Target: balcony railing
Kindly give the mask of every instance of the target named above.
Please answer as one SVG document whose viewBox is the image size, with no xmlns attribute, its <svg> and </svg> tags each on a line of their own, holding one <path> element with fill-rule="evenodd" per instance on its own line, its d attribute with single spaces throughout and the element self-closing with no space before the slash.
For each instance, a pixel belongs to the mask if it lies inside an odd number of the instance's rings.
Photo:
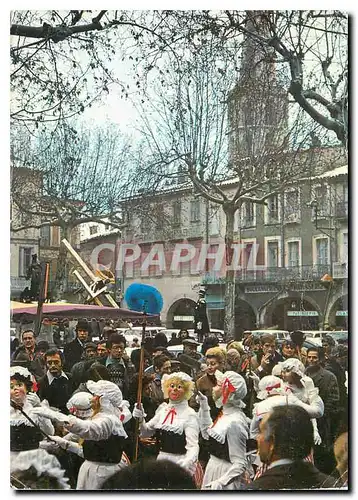
<svg viewBox="0 0 358 500">
<path fill-rule="evenodd" d="M 263 269 L 242 269 L 236 271 L 236 282 L 273 282 L 296 281 L 320 281 L 324 274 L 328 274 L 331 272 L 330 265 L 317 265 L 313 266 L 299 266 L 282 268 L 280 267 L 271 267 Z M 221 272 L 209 272 L 204 275 L 202 282 L 205 284 L 221 284 L 225 283 L 225 275 Z"/>
<path fill-rule="evenodd" d="M 348 201 L 340 201 L 342 202 L 337 202 L 336 207 L 336 217 L 343 218 L 349 217 L 348 216 Z"/>
<path fill-rule="evenodd" d="M 344 279 L 348 278 L 348 264 L 346 263 L 335 262 L 334 264 L 333 262 L 333 273 L 332 277 L 335 279 Z"/>
</svg>

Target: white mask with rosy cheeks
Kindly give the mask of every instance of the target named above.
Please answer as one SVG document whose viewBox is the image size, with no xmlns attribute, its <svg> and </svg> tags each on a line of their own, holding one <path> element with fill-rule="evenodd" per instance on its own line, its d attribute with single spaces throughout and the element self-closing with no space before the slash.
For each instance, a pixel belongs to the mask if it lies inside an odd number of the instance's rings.
<svg viewBox="0 0 358 500">
<path fill-rule="evenodd" d="M 16 403 L 22 406 L 24 403 L 26 397 L 27 391 L 27 389 L 25 383 L 21 381 L 14 379 L 10 379 L 10 399 L 14 401 Z"/>
<path fill-rule="evenodd" d="M 171 402 L 180 402 L 184 400 L 185 396 L 185 390 L 183 384 L 174 382 L 169 383 L 168 392 L 168 396 Z"/>
</svg>

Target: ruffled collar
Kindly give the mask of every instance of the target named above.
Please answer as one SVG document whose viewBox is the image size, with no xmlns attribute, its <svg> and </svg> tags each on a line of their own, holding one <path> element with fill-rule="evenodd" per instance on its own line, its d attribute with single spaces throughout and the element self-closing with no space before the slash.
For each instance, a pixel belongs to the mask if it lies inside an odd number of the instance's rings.
<svg viewBox="0 0 358 500">
<path fill-rule="evenodd" d="M 189 413 L 191 409 L 188 404 L 187 399 L 178 403 L 170 401 L 169 403 L 164 403 L 158 408 L 159 414 L 159 419 L 156 428 L 162 430 L 176 433 L 177 434 L 182 434 L 184 430 L 184 426 L 188 421 Z"/>
<path fill-rule="evenodd" d="M 213 438 L 220 443 L 224 444 L 226 437 L 228 429 L 231 426 L 232 422 L 237 422 L 241 424 L 243 432 L 246 432 L 248 438 L 248 425 L 246 417 L 240 408 L 234 406 L 228 405 L 223 406 L 223 412 L 221 416 L 208 428 L 207 432 L 209 436 Z"/>
<path fill-rule="evenodd" d="M 113 412 L 107 409 L 103 410 L 102 408 L 97 414 L 92 417 L 92 420 L 94 420 L 105 417 L 105 418 L 109 418 L 112 422 L 113 423 L 112 434 L 117 435 L 117 436 L 127 438 L 128 436 L 125 430 L 122 422 L 120 418 L 120 409 L 115 409 L 118 411 Z"/>
<path fill-rule="evenodd" d="M 10 425 L 18 426 L 23 424 L 28 426 L 32 426 L 32 425 L 28 419 L 20 412 L 20 410 L 13 408 L 10 404 Z M 37 424 L 38 419 L 38 415 L 31 415 L 33 407 L 26 399 L 23 406 L 23 411 L 30 416 L 30 418 L 36 422 Z"/>
</svg>

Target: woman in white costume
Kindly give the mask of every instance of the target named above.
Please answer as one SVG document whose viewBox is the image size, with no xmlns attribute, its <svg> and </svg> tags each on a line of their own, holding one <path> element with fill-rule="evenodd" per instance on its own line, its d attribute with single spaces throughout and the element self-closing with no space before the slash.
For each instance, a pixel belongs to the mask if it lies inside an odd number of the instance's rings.
<svg viewBox="0 0 358 500">
<path fill-rule="evenodd" d="M 164 399 L 169 399 L 168 403 L 164 402 L 158 407 L 153 418 L 147 422 L 144 420 L 146 416 L 142 407 L 138 408 L 136 403 L 132 416 L 140 420 L 140 425 L 141 437 L 150 437 L 155 434 L 159 435 L 160 451 L 156 460 L 166 459 L 174 462 L 181 466 L 194 476 L 196 471 L 199 448 L 198 442 L 199 436 L 199 425 L 198 416 L 194 410 L 188 406 L 188 401 L 193 394 L 194 384 L 190 376 L 182 372 L 175 372 L 169 375 L 165 373 L 162 378 L 162 388 L 164 395 Z"/>
<path fill-rule="evenodd" d="M 200 429 L 204 439 L 208 440 L 210 456 L 205 472 L 201 489 L 222 490 L 236 490 L 241 489 L 250 481 L 251 465 L 246 453 L 246 442 L 249 437 L 249 426 L 247 418 L 243 411 L 245 404 L 241 401 L 247 394 L 246 382 L 242 376 L 232 371 L 228 371 L 223 374 L 216 372 L 218 384 L 213 390 L 213 396 L 217 406 L 222 406 L 222 412 L 213 424 L 210 414 L 210 409 L 206 397 L 200 392 L 197 397 L 197 401 L 200 405 L 199 414 Z"/>
<path fill-rule="evenodd" d="M 39 400 L 35 393 L 31 393 L 33 386 L 33 381 L 31 373 L 25 367 L 19 366 L 14 366 L 10 368 L 10 439 L 11 461 L 21 452 L 38 449 L 40 441 L 45 438 L 41 431 L 52 437 L 54 433 L 54 428 L 50 420 L 34 413 L 35 409 L 33 404 L 39 404 Z"/>
<path fill-rule="evenodd" d="M 289 391 L 303 403 L 310 405 L 314 408 L 317 408 L 319 414 L 321 409 L 324 409 L 324 404 L 319 395 L 319 390 L 315 386 L 313 381 L 309 376 L 305 375 L 305 368 L 303 364 L 299 359 L 293 358 L 289 358 L 283 362 L 279 362 L 273 370 L 273 374 L 277 373 L 277 375 L 283 380 L 285 391 Z M 312 418 L 312 422 L 314 430 L 314 443 L 318 446 L 322 441 L 318 431 L 316 418 Z"/>
<path fill-rule="evenodd" d="M 257 396 L 261 401 L 254 405 L 250 429 L 250 437 L 255 440 L 259 433 L 259 424 L 264 414 L 270 412 L 275 406 L 279 406 L 289 404 L 301 406 L 307 411 L 311 418 L 318 418 L 322 416 L 324 412 L 324 404 L 317 391 L 312 392 L 310 404 L 306 404 L 302 401 L 287 387 L 282 379 L 273 375 L 268 375 L 258 381 Z"/>
<path fill-rule="evenodd" d="M 87 381 L 87 388 L 93 396 L 91 403 L 93 412 L 91 419 L 85 420 L 70 415 L 66 416 L 60 413 L 49 410 L 38 408 L 37 412 L 64 423 L 65 428 L 73 434 L 83 438 L 83 455 L 85 460 L 80 469 L 76 486 L 76 490 L 98 490 L 107 478 L 126 465 L 121 461 L 124 441 L 127 437 L 123 424 L 131 418 L 128 402 L 123 400 L 121 391 L 116 384 L 103 380 L 95 382 Z"/>
<path fill-rule="evenodd" d="M 324 412 L 324 404 L 317 391 L 312 392 L 311 404 L 305 404 L 294 394 L 291 391 L 280 378 L 274 375 L 269 375 L 259 380 L 257 389 L 258 389 L 257 398 L 262 400 L 254 405 L 250 429 L 250 437 L 255 440 L 259 433 L 259 425 L 264 415 L 272 410 L 275 406 L 289 405 L 298 405 L 305 409 L 312 419 L 318 418 L 322 416 Z M 261 476 L 266 470 L 266 465 L 262 464 L 258 455 L 255 462 L 259 467 L 255 475 L 255 479 Z M 312 462 L 312 457 L 310 456 L 305 459 Z M 313 437 L 317 440 L 317 434 Z M 291 359 L 286 361 L 292 361 Z"/>
</svg>

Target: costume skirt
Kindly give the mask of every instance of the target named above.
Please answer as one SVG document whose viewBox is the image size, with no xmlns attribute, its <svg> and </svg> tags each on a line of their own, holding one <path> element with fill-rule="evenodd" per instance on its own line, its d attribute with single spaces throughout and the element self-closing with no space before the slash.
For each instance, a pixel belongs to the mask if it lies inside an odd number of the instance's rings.
<svg viewBox="0 0 358 500">
<path fill-rule="evenodd" d="M 127 466 L 123 461 L 117 464 L 106 463 L 100 462 L 95 462 L 86 460 L 82 465 L 79 471 L 76 488 L 76 490 L 100 490 L 104 482 L 111 476 L 115 473 Z"/>
<path fill-rule="evenodd" d="M 210 458 L 206 467 L 204 476 L 202 482 L 201 490 L 208 490 L 212 488 L 206 487 L 206 485 L 215 480 L 219 479 L 232 467 L 232 463 L 218 458 L 210 454 Z M 239 490 L 244 488 L 250 481 L 249 471 L 245 471 L 244 473 L 237 477 L 231 482 L 227 485 L 222 488 L 224 490 Z"/>
</svg>

